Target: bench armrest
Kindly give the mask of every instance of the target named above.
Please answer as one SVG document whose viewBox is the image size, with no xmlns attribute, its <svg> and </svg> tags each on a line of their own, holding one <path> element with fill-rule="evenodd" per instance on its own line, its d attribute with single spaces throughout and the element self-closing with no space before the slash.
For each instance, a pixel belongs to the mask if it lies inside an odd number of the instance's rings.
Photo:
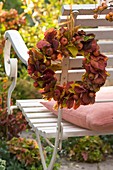
<svg viewBox="0 0 113 170">
<path fill-rule="evenodd" d="M 14 30 L 10 30 L 6 31 L 4 36 L 6 40 L 5 45 L 4 52 L 4 56 L 5 58 L 9 57 L 6 55 L 10 55 L 10 52 L 11 44 L 13 48 L 17 55 L 24 64 L 27 65 L 28 60 L 29 56 L 28 53 L 28 49 L 25 44 L 21 36 L 18 31 Z"/>
<path fill-rule="evenodd" d="M 4 55 L 4 63 L 6 74 L 8 77 L 12 78 L 12 82 L 8 90 L 7 102 L 8 114 L 12 113 L 11 112 L 11 96 L 14 89 L 16 85 L 17 75 L 17 58 L 10 58 L 10 56 L 11 46 L 12 46 L 15 52 L 21 61 L 26 65 L 27 65 L 28 60 L 29 56 L 28 53 L 28 49 L 25 44 L 23 40 L 18 31 L 14 30 L 9 30 L 7 31 L 6 31 L 4 36 L 6 41 L 5 40 Z"/>
</svg>

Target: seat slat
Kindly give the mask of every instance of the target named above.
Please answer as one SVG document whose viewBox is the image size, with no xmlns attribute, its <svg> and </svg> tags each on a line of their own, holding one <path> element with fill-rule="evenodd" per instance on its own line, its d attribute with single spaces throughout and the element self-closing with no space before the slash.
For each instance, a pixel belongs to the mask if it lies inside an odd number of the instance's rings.
<svg viewBox="0 0 113 170">
<path fill-rule="evenodd" d="M 40 105 L 41 100 L 42 101 L 44 100 L 42 99 L 25 99 L 27 100 L 23 99 L 25 100 L 16 100 L 17 104 L 18 102 L 21 103 L 33 103 L 38 101 Z"/>
<path fill-rule="evenodd" d="M 23 113 L 30 113 L 34 112 L 32 113 L 36 112 L 40 113 L 44 112 L 48 112 L 48 109 L 47 108 L 37 107 L 29 107 L 31 108 L 27 107 L 29 108 L 23 108 L 21 109 L 25 112 Z"/>
<path fill-rule="evenodd" d="M 57 123 L 53 123 L 49 122 L 51 123 L 42 123 L 44 124 L 38 123 L 36 124 L 35 122 L 34 127 L 52 127 L 50 126 L 55 127 L 57 126 Z M 63 122 L 63 126 L 69 126 L 70 124 L 71 123 L 65 122 Z"/>
<path fill-rule="evenodd" d="M 39 113 L 26 113 L 27 117 L 31 119 L 32 119 L 36 118 L 34 119 L 39 118 L 48 118 L 51 117 L 49 118 L 57 117 L 51 112 L 45 112 L 47 113 L 43 112 L 45 113 L 41 112 L 41 114 Z"/>
<path fill-rule="evenodd" d="M 63 138 L 71 137 L 78 136 L 88 136 L 101 135 L 108 134 L 112 134 L 112 132 L 99 132 L 88 130 L 84 128 L 79 128 L 81 127 L 74 126 L 74 128 L 70 129 L 68 129 L 64 128 L 63 134 Z M 54 129 L 50 130 L 40 131 L 42 130 L 39 131 L 42 136 L 45 136 L 49 138 L 54 137 L 55 139 L 56 134 L 56 130 Z"/>
<path fill-rule="evenodd" d="M 23 108 L 28 107 L 26 108 L 33 107 L 38 107 L 36 106 L 40 107 L 39 106 L 41 107 L 42 106 L 40 102 L 39 104 L 36 100 L 36 102 L 31 102 L 33 103 L 29 102 L 20 103 L 21 107 L 25 107 Z"/>
<path fill-rule="evenodd" d="M 56 131 L 56 128 L 58 127 L 49 126 L 51 127 L 39 127 L 38 129 L 42 131 L 50 130 L 51 131 Z M 75 128 L 75 126 L 74 126 L 70 124 L 71 125 L 66 126 L 62 126 L 65 127 L 63 129 L 69 131 L 71 130 L 69 129 L 74 130 Z M 68 129 L 69 130 L 67 130 L 67 129 Z"/>
<path fill-rule="evenodd" d="M 31 103 L 36 102 L 40 99 L 25 99 L 27 100 L 23 99 L 25 100 L 16 100 L 17 104 L 18 102 L 21 103 L 27 103 L 25 102 L 29 103 L 33 102 Z"/>
<path fill-rule="evenodd" d="M 55 118 L 46 118 L 34 119 L 30 119 L 28 120 L 32 123 L 44 123 L 53 122 L 53 123 L 57 122 L 57 117 Z"/>
</svg>

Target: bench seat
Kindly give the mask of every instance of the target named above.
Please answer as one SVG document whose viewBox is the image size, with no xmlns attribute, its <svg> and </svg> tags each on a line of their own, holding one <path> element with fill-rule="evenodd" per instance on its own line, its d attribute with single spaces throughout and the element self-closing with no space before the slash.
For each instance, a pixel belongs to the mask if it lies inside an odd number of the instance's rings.
<svg viewBox="0 0 113 170">
<path fill-rule="evenodd" d="M 57 125 L 57 116 L 50 111 L 41 104 L 41 102 L 48 102 L 42 99 L 31 99 L 29 100 L 18 100 L 17 99 L 16 104 L 22 112 L 29 124 L 36 132 L 37 129 L 41 136 L 48 138 L 55 138 Z M 112 132 L 99 132 L 86 129 L 75 125 L 64 120 L 62 120 L 63 128 L 63 136 L 62 136 L 64 139 L 69 137 L 80 136 L 89 135 L 87 136 L 101 135 L 108 134 L 112 134 Z"/>
</svg>

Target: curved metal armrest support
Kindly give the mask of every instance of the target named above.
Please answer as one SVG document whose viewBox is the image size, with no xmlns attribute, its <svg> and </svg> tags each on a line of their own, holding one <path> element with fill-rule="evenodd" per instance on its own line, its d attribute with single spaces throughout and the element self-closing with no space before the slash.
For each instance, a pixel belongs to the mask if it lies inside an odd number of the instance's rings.
<svg viewBox="0 0 113 170">
<path fill-rule="evenodd" d="M 4 56 L 6 59 L 10 59 L 8 57 L 10 56 L 10 52 L 11 44 L 13 48 L 20 60 L 21 60 L 26 66 L 28 61 L 29 56 L 28 53 L 28 49 L 25 44 L 25 43 L 22 38 L 18 31 L 14 30 L 10 30 L 6 31 L 4 36 L 6 40 L 4 51 Z"/>
<path fill-rule="evenodd" d="M 11 110 L 10 102 L 11 100 L 11 95 L 16 85 L 17 75 L 17 58 L 10 58 L 10 54 L 11 46 L 13 47 L 15 52 L 16 52 L 17 55 L 23 63 L 27 65 L 28 58 L 29 56 L 27 52 L 28 52 L 28 48 L 26 46 L 23 40 L 18 31 L 14 30 L 9 30 L 5 32 L 5 36 L 6 42 L 5 40 L 4 55 L 4 62 L 6 74 L 8 77 L 12 78 L 12 83 L 10 87 L 9 87 L 7 100 L 8 114 L 10 114 Z"/>
</svg>

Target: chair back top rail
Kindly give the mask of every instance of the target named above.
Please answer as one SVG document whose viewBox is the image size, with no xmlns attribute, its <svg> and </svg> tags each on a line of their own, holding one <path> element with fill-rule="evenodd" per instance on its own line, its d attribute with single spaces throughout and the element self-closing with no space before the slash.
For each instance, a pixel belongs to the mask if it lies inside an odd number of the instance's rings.
<svg viewBox="0 0 113 170">
<path fill-rule="evenodd" d="M 61 13 L 62 11 L 62 15 L 69 16 L 71 11 L 74 11 L 79 10 L 79 12 L 80 10 L 79 15 L 86 15 L 87 12 L 87 15 L 93 15 L 94 13 L 94 11 L 92 11 L 96 8 L 94 7 L 97 7 L 98 4 L 80 4 L 82 5 L 78 4 L 80 5 L 74 4 L 76 5 L 63 5 L 62 9 Z M 109 12 L 110 11 L 110 7 L 109 9 L 106 9 L 101 12 L 101 14 L 105 14 Z"/>
</svg>

